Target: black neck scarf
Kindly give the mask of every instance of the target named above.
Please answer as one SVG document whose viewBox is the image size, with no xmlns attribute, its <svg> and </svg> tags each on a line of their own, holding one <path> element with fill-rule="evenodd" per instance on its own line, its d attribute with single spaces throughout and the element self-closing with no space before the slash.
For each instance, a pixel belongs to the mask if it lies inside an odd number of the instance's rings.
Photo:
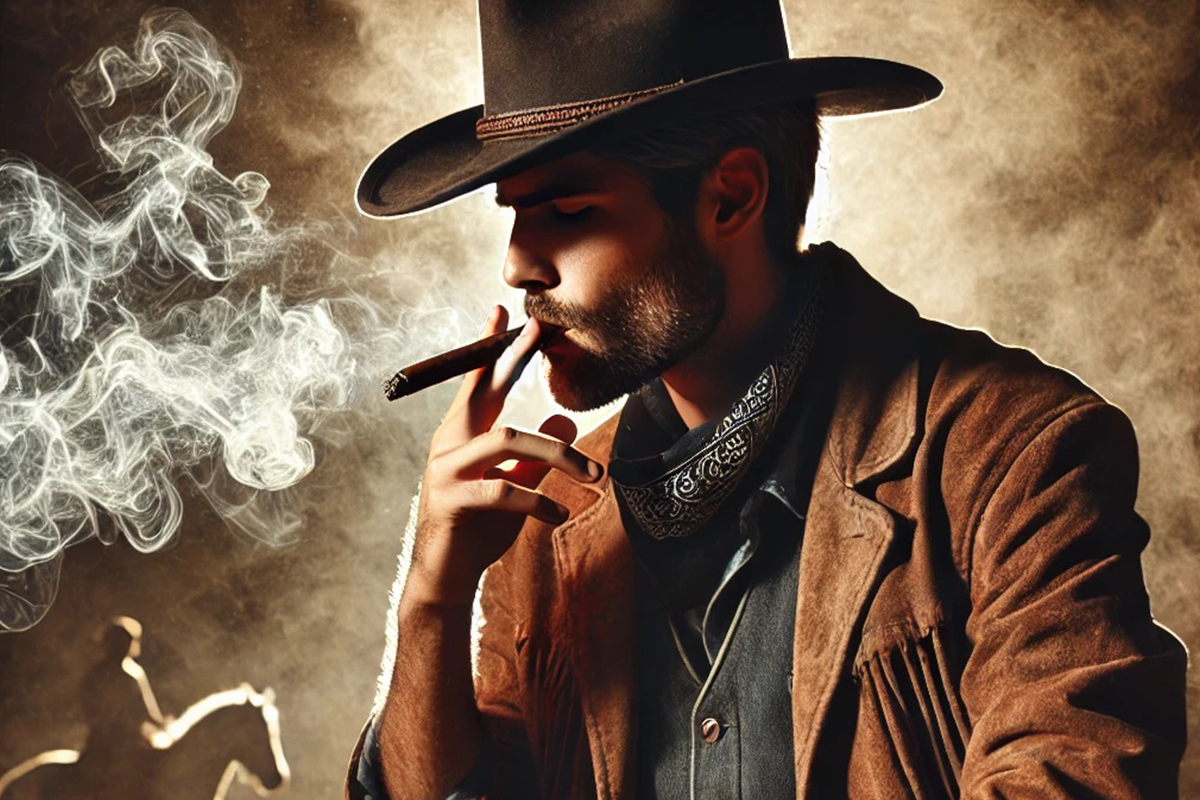
<svg viewBox="0 0 1200 800">
<path fill-rule="evenodd" d="M 723 418 L 689 430 L 676 411 L 660 377 L 630 396 L 622 413 L 609 473 L 622 504 L 642 531 L 656 540 L 686 537 L 707 523 L 739 486 L 771 436 L 792 397 L 816 336 L 824 305 L 825 276 L 818 259 L 801 256 L 793 266 L 797 274 L 788 287 L 786 302 L 796 311 L 785 330 L 775 355 Z"/>
</svg>

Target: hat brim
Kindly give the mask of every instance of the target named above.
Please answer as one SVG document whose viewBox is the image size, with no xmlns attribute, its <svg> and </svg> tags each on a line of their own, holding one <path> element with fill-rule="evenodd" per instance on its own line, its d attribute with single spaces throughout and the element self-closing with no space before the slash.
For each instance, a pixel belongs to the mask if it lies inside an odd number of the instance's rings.
<svg viewBox="0 0 1200 800">
<path fill-rule="evenodd" d="M 749 66 L 683 83 L 589 119 L 555 133 L 537 137 L 481 142 L 476 138 L 475 125 L 484 113 L 482 105 L 465 109 L 420 127 L 393 143 L 372 160 L 357 183 L 357 205 L 363 214 L 381 219 L 422 211 L 535 166 L 585 148 L 590 144 L 677 121 L 701 110 L 714 112 L 782 98 L 814 97 L 819 116 L 860 116 L 912 108 L 935 100 L 944 90 L 940 80 L 924 70 L 897 62 L 859 57 L 817 57 L 792 59 Z"/>
</svg>

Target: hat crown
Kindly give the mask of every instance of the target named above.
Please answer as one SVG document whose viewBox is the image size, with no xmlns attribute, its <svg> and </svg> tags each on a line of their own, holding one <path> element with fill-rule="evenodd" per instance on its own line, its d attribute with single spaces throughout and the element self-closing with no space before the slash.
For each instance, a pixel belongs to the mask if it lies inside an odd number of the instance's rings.
<svg viewBox="0 0 1200 800">
<path fill-rule="evenodd" d="M 647 91 L 755 64 L 789 58 L 789 50 L 783 13 L 778 0 L 478 0 L 486 115 L 494 115 Z"/>
</svg>

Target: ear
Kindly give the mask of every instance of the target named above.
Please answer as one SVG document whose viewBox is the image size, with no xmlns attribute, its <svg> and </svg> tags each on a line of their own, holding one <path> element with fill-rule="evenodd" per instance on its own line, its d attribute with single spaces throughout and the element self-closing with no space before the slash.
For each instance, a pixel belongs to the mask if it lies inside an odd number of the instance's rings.
<svg viewBox="0 0 1200 800">
<path fill-rule="evenodd" d="M 705 225 L 711 225 L 714 239 L 728 241 L 739 237 L 761 219 L 769 186 L 769 170 L 765 158 L 759 150 L 751 147 L 737 147 L 726 152 L 705 179 L 705 188 L 701 195 L 709 201 L 705 204 Z"/>
</svg>

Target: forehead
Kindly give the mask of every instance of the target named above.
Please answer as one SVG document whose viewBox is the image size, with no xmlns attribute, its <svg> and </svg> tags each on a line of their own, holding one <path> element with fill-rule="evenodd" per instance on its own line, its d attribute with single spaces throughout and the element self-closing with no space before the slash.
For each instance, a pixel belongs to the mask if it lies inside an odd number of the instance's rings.
<svg viewBox="0 0 1200 800">
<path fill-rule="evenodd" d="M 645 181 L 631 167 L 614 160 L 584 152 L 574 154 L 530 169 L 500 181 L 496 185 L 496 200 L 500 205 L 517 207 L 530 206 L 560 197 L 598 193 L 619 195 L 634 193 L 644 193 L 648 191 Z"/>
</svg>

